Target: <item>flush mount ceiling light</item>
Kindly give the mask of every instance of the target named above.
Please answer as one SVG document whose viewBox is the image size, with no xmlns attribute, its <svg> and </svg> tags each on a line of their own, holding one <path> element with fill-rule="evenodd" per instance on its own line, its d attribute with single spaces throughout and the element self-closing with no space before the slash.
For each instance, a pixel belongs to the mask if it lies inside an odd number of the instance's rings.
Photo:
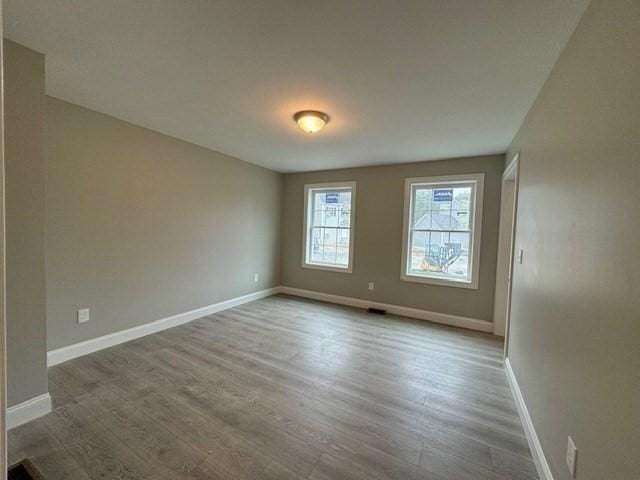
<svg viewBox="0 0 640 480">
<path fill-rule="evenodd" d="M 293 118 L 304 132 L 311 133 L 315 133 L 322 129 L 329 120 L 329 116 L 323 112 L 311 110 L 303 110 L 305 111 L 300 111 L 294 114 Z"/>
</svg>

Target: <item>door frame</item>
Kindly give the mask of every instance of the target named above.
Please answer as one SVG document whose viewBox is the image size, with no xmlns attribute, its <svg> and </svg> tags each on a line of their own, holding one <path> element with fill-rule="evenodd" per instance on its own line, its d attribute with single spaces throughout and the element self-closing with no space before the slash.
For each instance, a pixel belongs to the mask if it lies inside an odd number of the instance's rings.
<svg viewBox="0 0 640 480">
<path fill-rule="evenodd" d="M 8 467 L 7 462 L 6 404 L 7 383 L 6 378 L 6 320 L 5 297 L 5 203 L 4 140 L 4 66 L 2 26 L 3 22 L 2 0 L 0 0 L 0 473 L 0 479 L 6 480 Z"/>
<path fill-rule="evenodd" d="M 503 356 L 507 359 L 509 344 L 509 337 L 511 314 L 511 305 L 513 278 L 514 263 L 515 259 L 515 244 L 517 216 L 519 192 L 520 153 L 518 152 L 513 157 L 505 169 L 502 176 L 502 184 L 503 192 L 506 182 L 513 183 L 513 202 L 512 211 L 510 217 L 510 226 L 505 222 L 501 214 L 500 231 L 502 231 L 506 228 L 510 228 L 510 239 L 508 245 L 508 253 L 507 257 L 508 263 L 507 277 L 506 285 L 498 285 L 498 282 L 503 279 L 496 278 L 496 289 L 501 288 L 506 288 L 506 294 L 504 300 L 506 304 L 504 313 L 505 317 L 504 350 Z"/>
</svg>

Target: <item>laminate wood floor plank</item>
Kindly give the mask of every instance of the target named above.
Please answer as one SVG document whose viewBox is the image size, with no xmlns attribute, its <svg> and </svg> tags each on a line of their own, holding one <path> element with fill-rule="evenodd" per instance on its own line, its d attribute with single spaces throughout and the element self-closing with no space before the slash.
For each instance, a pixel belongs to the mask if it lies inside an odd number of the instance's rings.
<svg viewBox="0 0 640 480">
<path fill-rule="evenodd" d="M 424 375 L 425 371 L 430 374 L 436 373 L 438 367 L 446 368 L 457 367 L 453 370 L 464 379 L 472 379 L 476 382 L 486 381 L 504 393 L 508 393 L 508 387 L 501 368 L 475 368 L 467 362 L 461 364 L 459 356 L 451 355 L 445 356 L 437 351 L 432 349 L 419 353 L 415 352 L 409 358 L 411 362 L 418 362 L 418 358 L 421 363 L 416 369 L 412 369 L 412 373 L 418 375 L 418 367 Z M 346 339 L 342 337 L 327 337 L 333 340 L 326 344 L 330 346 L 321 353 L 335 353 L 338 358 L 341 352 L 346 352 L 349 356 L 349 361 L 353 362 L 354 353 L 360 345 L 364 358 L 362 363 L 371 364 L 370 356 L 364 356 L 374 350 L 378 357 L 382 352 L 373 349 L 377 347 L 370 341 L 373 336 L 352 340 L 349 344 L 334 352 L 333 348 L 341 343 L 346 343 Z M 378 348 L 394 348 L 393 357 L 406 353 L 405 349 L 399 349 L 386 345 Z M 407 372 L 408 366 L 406 361 L 395 365 Z M 387 361 L 387 367 L 394 366 L 394 361 L 390 357 Z M 260 322 L 268 328 L 273 322 Z M 224 321 L 218 320 L 217 325 L 224 324 Z M 424 368 L 427 361 L 429 368 Z M 252 321 L 244 317 L 244 321 Z M 241 316 L 237 321 L 243 321 Z M 206 330 L 202 333 L 207 334 Z"/>
<path fill-rule="evenodd" d="M 536 480 L 537 476 L 502 366 L 502 342 L 489 335 L 393 316 L 376 316 L 359 310 L 281 295 L 256 301 L 49 368 L 50 388 L 54 409 L 51 414 L 9 432 L 9 461 L 30 457 L 49 479 L 272 480 L 401 480 Z"/>
<path fill-rule="evenodd" d="M 390 394 L 380 393 L 384 391 L 378 384 L 380 382 L 375 378 L 371 378 L 366 387 L 360 387 L 365 389 L 364 394 L 356 391 L 355 395 L 364 398 L 375 397 L 379 403 L 386 405 L 392 408 L 408 409 L 417 415 L 421 415 L 423 408 L 421 407 L 422 401 L 415 402 L 415 399 L 410 399 L 409 402 L 413 401 L 419 405 L 412 405 L 403 399 L 398 397 L 398 388 L 389 389 Z M 236 359 L 237 361 L 246 363 L 249 358 L 253 361 L 255 358 L 255 352 L 251 354 L 245 354 L 242 358 L 236 355 L 234 351 L 224 352 L 224 346 L 216 350 L 203 344 L 202 348 L 208 349 L 208 353 L 213 353 L 218 354 L 221 358 Z M 286 369 L 286 366 L 278 365 L 278 358 L 264 360 L 261 364 L 260 360 L 255 360 L 252 364 L 252 370 L 257 371 L 261 371 L 265 376 L 269 376 L 268 367 L 272 367 L 277 371 L 279 368 Z M 522 435 L 522 430 L 520 425 L 516 423 L 508 425 L 500 425 L 499 430 L 505 430 L 505 434 L 497 431 L 497 435 L 490 435 L 491 440 L 500 441 L 501 436 L 508 439 L 510 433 L 514 433 L 517 435 Z M 442 412 L 429 412 L 431 420 L 435 422 L 446 422 L 450 425 L 456 425 L 460 422 L 455 417 L 449 418 Z M 464 430 L 466 432 L 470 431 L 475 434 L 480 435 L 486 431 L 481 425 L 477 426 L 473 430 L 469 429 L 465 421 Z M 354 388 L 354 384 L 345 384 L 343 381 L 342 388 L 353 393 Z M 302 377 L 305 373 L 293 372 L 294 374 L 298 374 Z M 311 377 L 314 375 L 310 374 L 305 377 Z M 289 378 L 294 377 L 291 374 Z M 499 442 L 498 446 L 502 446 Z"/>
<path fill-rule="evenodd" d="M 443 345 L 442 342 L 431 340 L 419 343 L 404 342 L 392 337 L 390 333 L 385 335 L 380 330 L 376 328 L 376 324 L 355 322 L 351 321 L 346 328 L 344 322 L 336 323 L 335 317 L 317 320 L 323 322 L 323 329 L 314 329 L 326 338 L 347 343 L 355 344 L 364 341 L 369 346 L 375 345 L 381 348 L 396 348 L 399 344 L 402 345 L 402 351 L 409 351 L 420 354 L 433 353 L 438 353 L 452 361 L 457 362 L 467 361 L 471 363 L 481 363 L 485 365 L 489 363 L 499 369 L 501 365 L 501 356 L 496 355 L 496 349 L 490 350 L 484 349 L 477 351 L 471 347 L 461 347 L 459 343 L 449 342 Z M 248 313 L 245 306 L 245 315 L 239 316 L 236 312 L 236 319 L 244 323 L 257 322 L 261 323 L 263 329 L 273 329 L 273 323 L 260 322 L 260 316 L 265 314 L 265 311 Z M 357 316 L 363 314 L 356 311 Z M 385 321 L 393 321 L 386 318 Z M 398 324 L 402 322 L 396 320 Z"/>
<path fill-rule="evenodd" d="M 454 396 L 461 391 L 461 383 L 451 381 L 447 383 L 442 380 L 437 385 L 427 385 L 425 380 L 414 374 L 400 374 L 386 371 L 384 367 L 369 367 L 348 365 L 347 360 L 337 364 L 329 359 L 327 364 L 321 357 L 309 352 L 299 353 L 294 358 L 283 364 L 285 368 L 295 368 L 300 369 L 307 367 L 311 375 L 319 375 L 324 369 L 332 378 L 363 382 L 368 385 L 381 384 L 379 390 L 390 392 L 395 395 L 405 394 L 405 398 L 423 404 L 428 394 L 441 394 L 450 391 L 455 395 L 449 397 L 449 401 L 457 401 Z M 499 397 L 495 388 L 488 389 L 483 385 L 476 385 L 475 380 L 469 379 L 464 385 L 464 399 L 469 405 L 468 409 L 471 413 L 475 402 L 490 407 L 497 404 L 492 412 L 483 412 L 483 416 L 496 415 L 498 423 L 503 418 L 519 425 L 519 420 L 513 408 L 512 402 L 509 396 L 506 401 L 500 402 L 504 397 Z M 250 354 L 253 358 L 278 366 L 283 366 L 281 358 L 259 349 L 253 348 Z M 226 342 L 226 345 L 236 350 L 242 349 L 242 344 Z M 192 341 L 197 342 L 203 340 L 199 338 Z M 493 393 L 488 394 L 485 390 L 489 390 Z"/>
<path fill-rule="evenodd" d="M 491 467 L 490 455 L 489 448 L 485 446 L 484 450 L 485 456 L 485 460 L 488 460 L 482 463 L 490 467 Z M 369 434 L 369 438 L 376 438 L 371 433 L 373 432 L 372 423 L 367 423 L 369 424 L 365 424 Z M 398 418 L 397 415 L 392 423 L 391 429 L 402 423 L 396 421 Z M 381 435 L 388 438 L 390 434 L 390 430 L 385 429 Z M 394 453 L 401 456 L 405 452 L 401 450 L 395 450 Z M 331 411 L 325 403 L 322 408 L 323 411 Z M 222 363 L 227 363 L 230 359 L 223 360 L 221 356 L 218 360 Z M 210 354 L 207 359 L 208 362 L 211 362 L 213 358 L 217 358 Z M 357 428 L 355 428 L 353 423 L 348 427 L 353 431 L 357 431 Z M 420 440 L 412 442 L 414 446 L 420 444 Z M 407 417 L 402 419 L 403 421 L 406 420 L 411 421 L 411 417 Z M 461 443 L 459 438 L 455 442 L 456 446 Z M 367 409 L 360 409 L 360 413 L 365 412 Z M 418 447 L 415 455 L 419 455 L 419 447 Z M 331 428 L 336 428 L 335 422 L 333 423 Z M 282 402 L 287 400 L 282 398 L 278 401 Z M 331 397 L 336 398 L 335 391 Z M 466 456 L 466 452 L 470 450 L 468 449 L 462 454 Z M 385 412 L 385 417 L 388 416 L 389 412 Z M 402 436 L 407 437 L 406 431 Z M 477 449 L 475 448 L 470 451 L 477 451 Z M 351 407 L 351 405 L 347 405 L 347 409 Z M 193 348 L 191 354 L 195 353 Z M 377 421 L 381 420 L 378 417 L 376 420 Z M 307 410 L 306 414 L 309 415 L 309 413 Z M 291 396 L 292 394 L 290 391 L 289 395 Z M 319 392 L 315 392 L 316 395 Z M 355 411 L 358 411 L 357 407 Z M 468 443 L 468 441 L 462 443 Z M 432 437 L 433 440 L 433 434 Z"/>
<path fill-rule="evenodd" d="M 385 333 L 391 334 L 393 340 L 397 340 L 407 336 L 433 346 L 443 343 L 445 348 L 454 351 L 461 348 L 466 355 L 480 350 L 488 356 L 499 360 L 501 356 L 500 349 L 495 346 L 500 344 L 500 339 L 468 330 L 462 332 L 454 327 L 432 324 L 432 328 L 429 336 L 424 336 L 422 331 L 424 322 L 391 315 L 387 315 L 384 322 L 380 322 L 377 316 L 364 313 L 360 310 L 318 302 L 313 305 L 306 306 L 303 315 L 294 314 L 298 311 L 300 298 L 281 296 L 276 299 L 269 299 L 257 310 L 250 303 L 237 308 L 241 311 L 268 312 L 271 306 L 275 306 L 275 312 L 285 313 L 304 324 L 306 319 L 319 313 L 319 318 L 313 320 L 323 320 L 323 326 L 330 325 L 343 332 L 352 335 L 358 333 L 368 336 L 378 336 Z M 288 304 L 294 305 L 290 310 L 283 307 Z M 396 328 L 398 324 L 402 325 L 401 329 Z"/>
<path fill-rule="evenodd" d="M 225 360 L 218 359 L 220 370 L 228 372 L 228 376 L 255 390 L 261 395 L 259 401 L 269 401 L 284 414 L 290 415 L 297 414 L 303 414 L 308 425 L 308 418 L 317 419 L 339 432 L 342 423 L 342 432 L 347 432 L 356 436 L 360 430 L 367 433 L 359 438 L 373 441 L 379 446 L 380 439 L 384 439 L 384 443 L 388 444 L 394 436 L 393 432 L 374 424 L 367 419 L 353 415 L 329 402 L 323 402 L 319 397 L 321 393 L 317 386 L 314 390 L 301 390 L 291 386 L 280 384 L 260 375 L 244 370 Z M 417 461 L 421 447 L 422 437 L 413 438 L 405 432 L 397 436 L 403 440 L 407 440 L 409 447 Z M 377 434 L 373 434 L 376 430 L 380 430 Z M 194 354 L 194 349 L 188 354 Z M 210 356 L 209 360 L 213 361 Z"/>
</svg>

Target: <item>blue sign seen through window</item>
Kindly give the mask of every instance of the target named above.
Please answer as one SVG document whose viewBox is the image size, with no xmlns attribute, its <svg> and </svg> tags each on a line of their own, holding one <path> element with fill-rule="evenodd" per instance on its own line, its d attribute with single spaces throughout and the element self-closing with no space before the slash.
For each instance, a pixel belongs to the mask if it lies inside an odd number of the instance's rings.
<svg viewBox="0 0 640 480">
<path fill-rule="evenodd" d="M 433 192 L 433 200 L 436 202 L 451 202 L 453 199 L 453 189 L 434 189 Z"/>
<path fill-rule="evenodd" d="M 326 193 L 326 203 L 329 204 L 331 203 L 334 204 L 338 203 L 339 199 L 339 193 Z"/>
</svg>

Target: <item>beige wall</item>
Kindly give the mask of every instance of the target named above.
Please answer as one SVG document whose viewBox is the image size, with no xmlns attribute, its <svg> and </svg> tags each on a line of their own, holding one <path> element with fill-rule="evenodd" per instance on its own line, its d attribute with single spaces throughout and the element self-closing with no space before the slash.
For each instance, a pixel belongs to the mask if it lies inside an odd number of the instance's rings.
<svg viewBox="0 0 640 480">
<path fill-rule="evenodd" d="M 412 164 L 359 168 L 284 175 L 282 253 L 282 283 L 286 286 L 404 306 L 492 321 L 493 311 L 501 176 L 505 157 L 493 156 L 424 162 Z M 485 182 L 479 290 L 414 283 L 400 280 L 401 266 L 404 191 L 404 179 L 411 177 L 435 176 L 485 172 Z M 305 184 L 356 180 L 357 188 L 354 247 L 354 264 L 353 273 L 332 272 L 302 268 L 303 201 Z M 368 282 L 375 282 L 375 291 L 368 291 Z"/>
<path fill-rule="evenodd" d="M 556 480 L 571 479 L 564 460 L 568 435 L 572 436 L 578 449 L 578 480 L 636 480 L 640 478 L 640 218 L 640 3 L 636 0 L 593 0 L 511 147 L 510 155 L 521 152 L 520 192 L 516 246 L 524 250 L 523 264 L 515 267 L 509 356 Z"/>
<path fill-rule="evenodd" d="M 47 98 L 47 290 L 48 346 L 50 350 L 274 286 L 279 285 L 279 247 L 282 175 L 53 98 Z M 91 308 L 91 321 L 77 325 L 77 309 Z M 253 282 L 254 271 L 261 275 L 258 283 Z"/>
<path fill-rule="evenodd" d="M 46 351 L 45 233 L 45 155 L 44 56 L 10 41 L 4 41 L 5 104 L 6 231 L 6 305 L 7 327 L 8 405 L 11 406 L 47 392 Z"/>
</svg>

